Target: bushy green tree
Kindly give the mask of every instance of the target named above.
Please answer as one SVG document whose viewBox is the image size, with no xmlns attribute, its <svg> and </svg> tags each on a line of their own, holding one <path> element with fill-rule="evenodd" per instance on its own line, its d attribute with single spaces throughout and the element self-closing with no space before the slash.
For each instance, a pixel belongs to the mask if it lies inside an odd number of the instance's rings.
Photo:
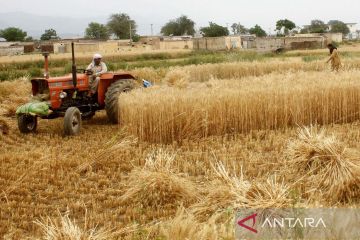
<svg viewBox="0 0 360 240">
<path fill-rule="evenodd" d="M 190 19 L 187 16 L 183 15 L 178 18 L 173 20 L 171 20 L 167 23 L 161 28 L 161 33 L 166 36 L 174 35 L 175 36 L 190 35 L 194 35 L 195 33 L 195 22 Z"/>
<path fill-rule="evenodd" d="M 23 40 L 26 42 L 30 42 L 34 41 L 34 38 L 32 36 L 28 36 Z"/>
<path fill-rule="evenodd" d="M 111 34 L 114 34 L 117 38 L 122 39 L 130 39 L 130 36 L 134 36 L 136 34 L 136 30 L 137 26 L 135 21 L 130 18 L 128 14 L 122 13 L 118 13 L 120 14 L 112 14 L 109 19 L 107 26 Z"/>
<path fill-rule="evenodd" d="M 249 33 L 249 29 L 245 28 L 244 26 L 239 23 L 233 23 L 231 26 L 231 27 L 233 34 L 247 34 Z"/>
<path fill-rule="evenodd" d="M 47 41 L 45 40 L 58 39 L 60 38 L 58 37 L 56 31 L 53 29 L 48 29 L 44 31 L 46 32 L 45 33 L 41 35 L 40 40 Z"/>
<path fill-rule="evenodd" d="M 324 33 L 328 32 L 329 28 L 328 25 L 323 22 L 324 21 L 319 20 L 315 19 L 317 20 L 312 20 L 310 25 L 306 27 L 301 30 L 301 33 Z"/>
<path fill-rule="evenodd" d="M 108 28 L 103 24 L 98 23 L 94 22 L 92 22 L 88 24 L 88 26 L 85 31 L 85 38 L 94 39 L 98 39 L 98 40 L 102 39 L 105 40 L 109 39 L 110 34 Z"/>
<path fill-rule="evenodd" d="M 253 26 L 255 27 L 249 29 L 249 33 L 251 34 L 255 34 L 258 37 L 266 37 L 267 35 L 265 31 L 258 25 Z"/>
<path fill-rule="evenodd" d="M 0 37 L 4 38 L 7 41 L 24 41 L 24 40 L 27 35 L 27 33 L 18 28 L 14 27 L 10 27 L 0 31 Z"/>
<path fill-rule="evenodd" d="M 227 27 L 224 27 L 212 22 L 209 22 L 209 26 L 207 27 L 203 27 L 199 30 L 203 33 L 204 37 L 216 37 L 227 36 L 229 35 L 229 31 Z"/>
<path fill-rule="evenodd" d="M 330 20 L 328 24 L 330 27 L 330 32 L 333 33 L 343 33 L 343 35 L 346 35 L 350 33 L 350 29 L 348 27 L 344 22 L 337 20 Z"/>
<path fill-rule="evenodd" d="M 296 27 L 295 23 L 287 19 L 281 19 L 276 22 L 276 29 L 278 33 L 278 35 L 289 35 L 290 31 L 296 28 Z"/>
</svg>

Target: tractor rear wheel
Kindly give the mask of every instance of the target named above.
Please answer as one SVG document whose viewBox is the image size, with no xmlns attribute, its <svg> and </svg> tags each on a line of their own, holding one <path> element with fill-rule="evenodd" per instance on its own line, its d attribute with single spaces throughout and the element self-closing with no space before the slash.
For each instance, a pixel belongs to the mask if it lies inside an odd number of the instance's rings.
<svg viewBox="0 0 360 240">
<path fill-rule="evenodd" d="M 18 127 L 21 133 L 31 133 L 36 131 L 37 125 L 37 117 L 35 116 L 30 115 L 26 114 L 22 114 L 18 116 Z"/>
<path fill-rule="evenodd" d="M 119 109 L 118 100 L 121 93 L 130 91 L 130 90 L 134 89 L 135 85 L 135 84 L 134 80 L 128 79 L 124 80 L 119 80 L 111 84 L 106 93 L 105 98 L 105 109 L 108 117 L 111 122 L 115 124 L 120 122 L 119 121 L 119 113 L 120 113 Z"/>
<path fill-rule="evenodd" d="M 82 125 L 81 118 L 81 114 L 79 109 L 75 107 L 71 107 L 67 109 L 67 110 L 64 117 L 64 133 L 66 136 L 70 136 L 77 135 L 80 133 L 81 125 Z"/>
</svg>

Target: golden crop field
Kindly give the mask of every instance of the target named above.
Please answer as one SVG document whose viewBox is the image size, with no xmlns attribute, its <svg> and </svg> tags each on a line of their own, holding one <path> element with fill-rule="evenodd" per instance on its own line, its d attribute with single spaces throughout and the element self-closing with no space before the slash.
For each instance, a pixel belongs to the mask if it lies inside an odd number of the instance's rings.
<svg viewBox="0 0 360 240">
<path fill-rule="evenodd" d="M 204 64 L 165 68 L 139 68 L 132 71 L 137 77 L 154 81 L 156 86 L 146 89 L 136 89 L 119 97 L 121 125 L 110 125 L 104 112 L 100 112 L 92 120 L 84 121 L 81 135 L 73 137 L 64 137 L 62 131 L 63 119 L 41 120 L 36 134 L 23 135 L 18 132 L 15 114 L 16 106 L 27 101 L 31 87 L 27 78 L 0 82 L 0 130 L 9 128 L 0 137 L 0 236 L 9 239 L 234 239 L 234 213 L 241 208 L 333 207 L 359 208 L 360 201 L 360 58 L 345 58 L 340 73 L 331 72 L 323 59 L 307 62 L 286 55 L 282 58 L 267 59 L 263 61 Z M 308 50 L 300 54 L 312 54 Z"/>
</svg>

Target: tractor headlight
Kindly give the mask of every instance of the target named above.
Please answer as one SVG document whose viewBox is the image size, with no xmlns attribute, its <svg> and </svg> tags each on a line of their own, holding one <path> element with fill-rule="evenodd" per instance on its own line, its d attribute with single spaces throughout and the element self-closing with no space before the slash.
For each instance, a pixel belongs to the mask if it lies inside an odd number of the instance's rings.
<svg viewBox="0 0 360 240">
<path fill-rule="evenodd" d="M 67 97 L 67 93 L 65 92 L 61 92 L 59 95 L 60 98 L 63 99 Z"/>
</svg>

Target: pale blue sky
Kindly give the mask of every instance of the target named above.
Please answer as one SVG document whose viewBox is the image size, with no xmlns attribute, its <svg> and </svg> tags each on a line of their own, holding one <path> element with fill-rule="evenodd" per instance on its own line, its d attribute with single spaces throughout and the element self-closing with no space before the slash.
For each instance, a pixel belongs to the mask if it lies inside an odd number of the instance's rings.
<svg viewBox="0 0 360 240">
<path fill-rule="evenodd" d="M 347 22 L 360 22 L 360 0 L 343 0 L 336 3 L 331 3 L 334 1 L 312 0 L 220 0 L 215 1 L 197 0 L 134 0 L 130 1 L 116 0 L 8 0 L 0 0 L 1 4 L 0 14 L 8 12 L 23 12 L 46 16 L 88 18 L 92 18 L 105 22 L 107 17 L 112 13 L 123 12 L 127 13 L 138 22 L 140 34 L 150 34 L 150 24 L 154 23 L 154 32 L 157 33 L 162 25 L 171 18 L 175 18 L 182 14 L 189 16 L 197 23 L 197 28 L 206 25 L 209 21 L 213 21 L 224 26 L 228 23 L 240 22 L 247 27 L 251 27 L 257 24 L 261 25 L 266 31 L 273 30 L 277 20 L 281 18 L 287 18 L 293 21 L 299 26 L 307 24 L 313 19 L 320 19 L 326 22 L 333 19 L 338 19 Z"/>
</svg>

